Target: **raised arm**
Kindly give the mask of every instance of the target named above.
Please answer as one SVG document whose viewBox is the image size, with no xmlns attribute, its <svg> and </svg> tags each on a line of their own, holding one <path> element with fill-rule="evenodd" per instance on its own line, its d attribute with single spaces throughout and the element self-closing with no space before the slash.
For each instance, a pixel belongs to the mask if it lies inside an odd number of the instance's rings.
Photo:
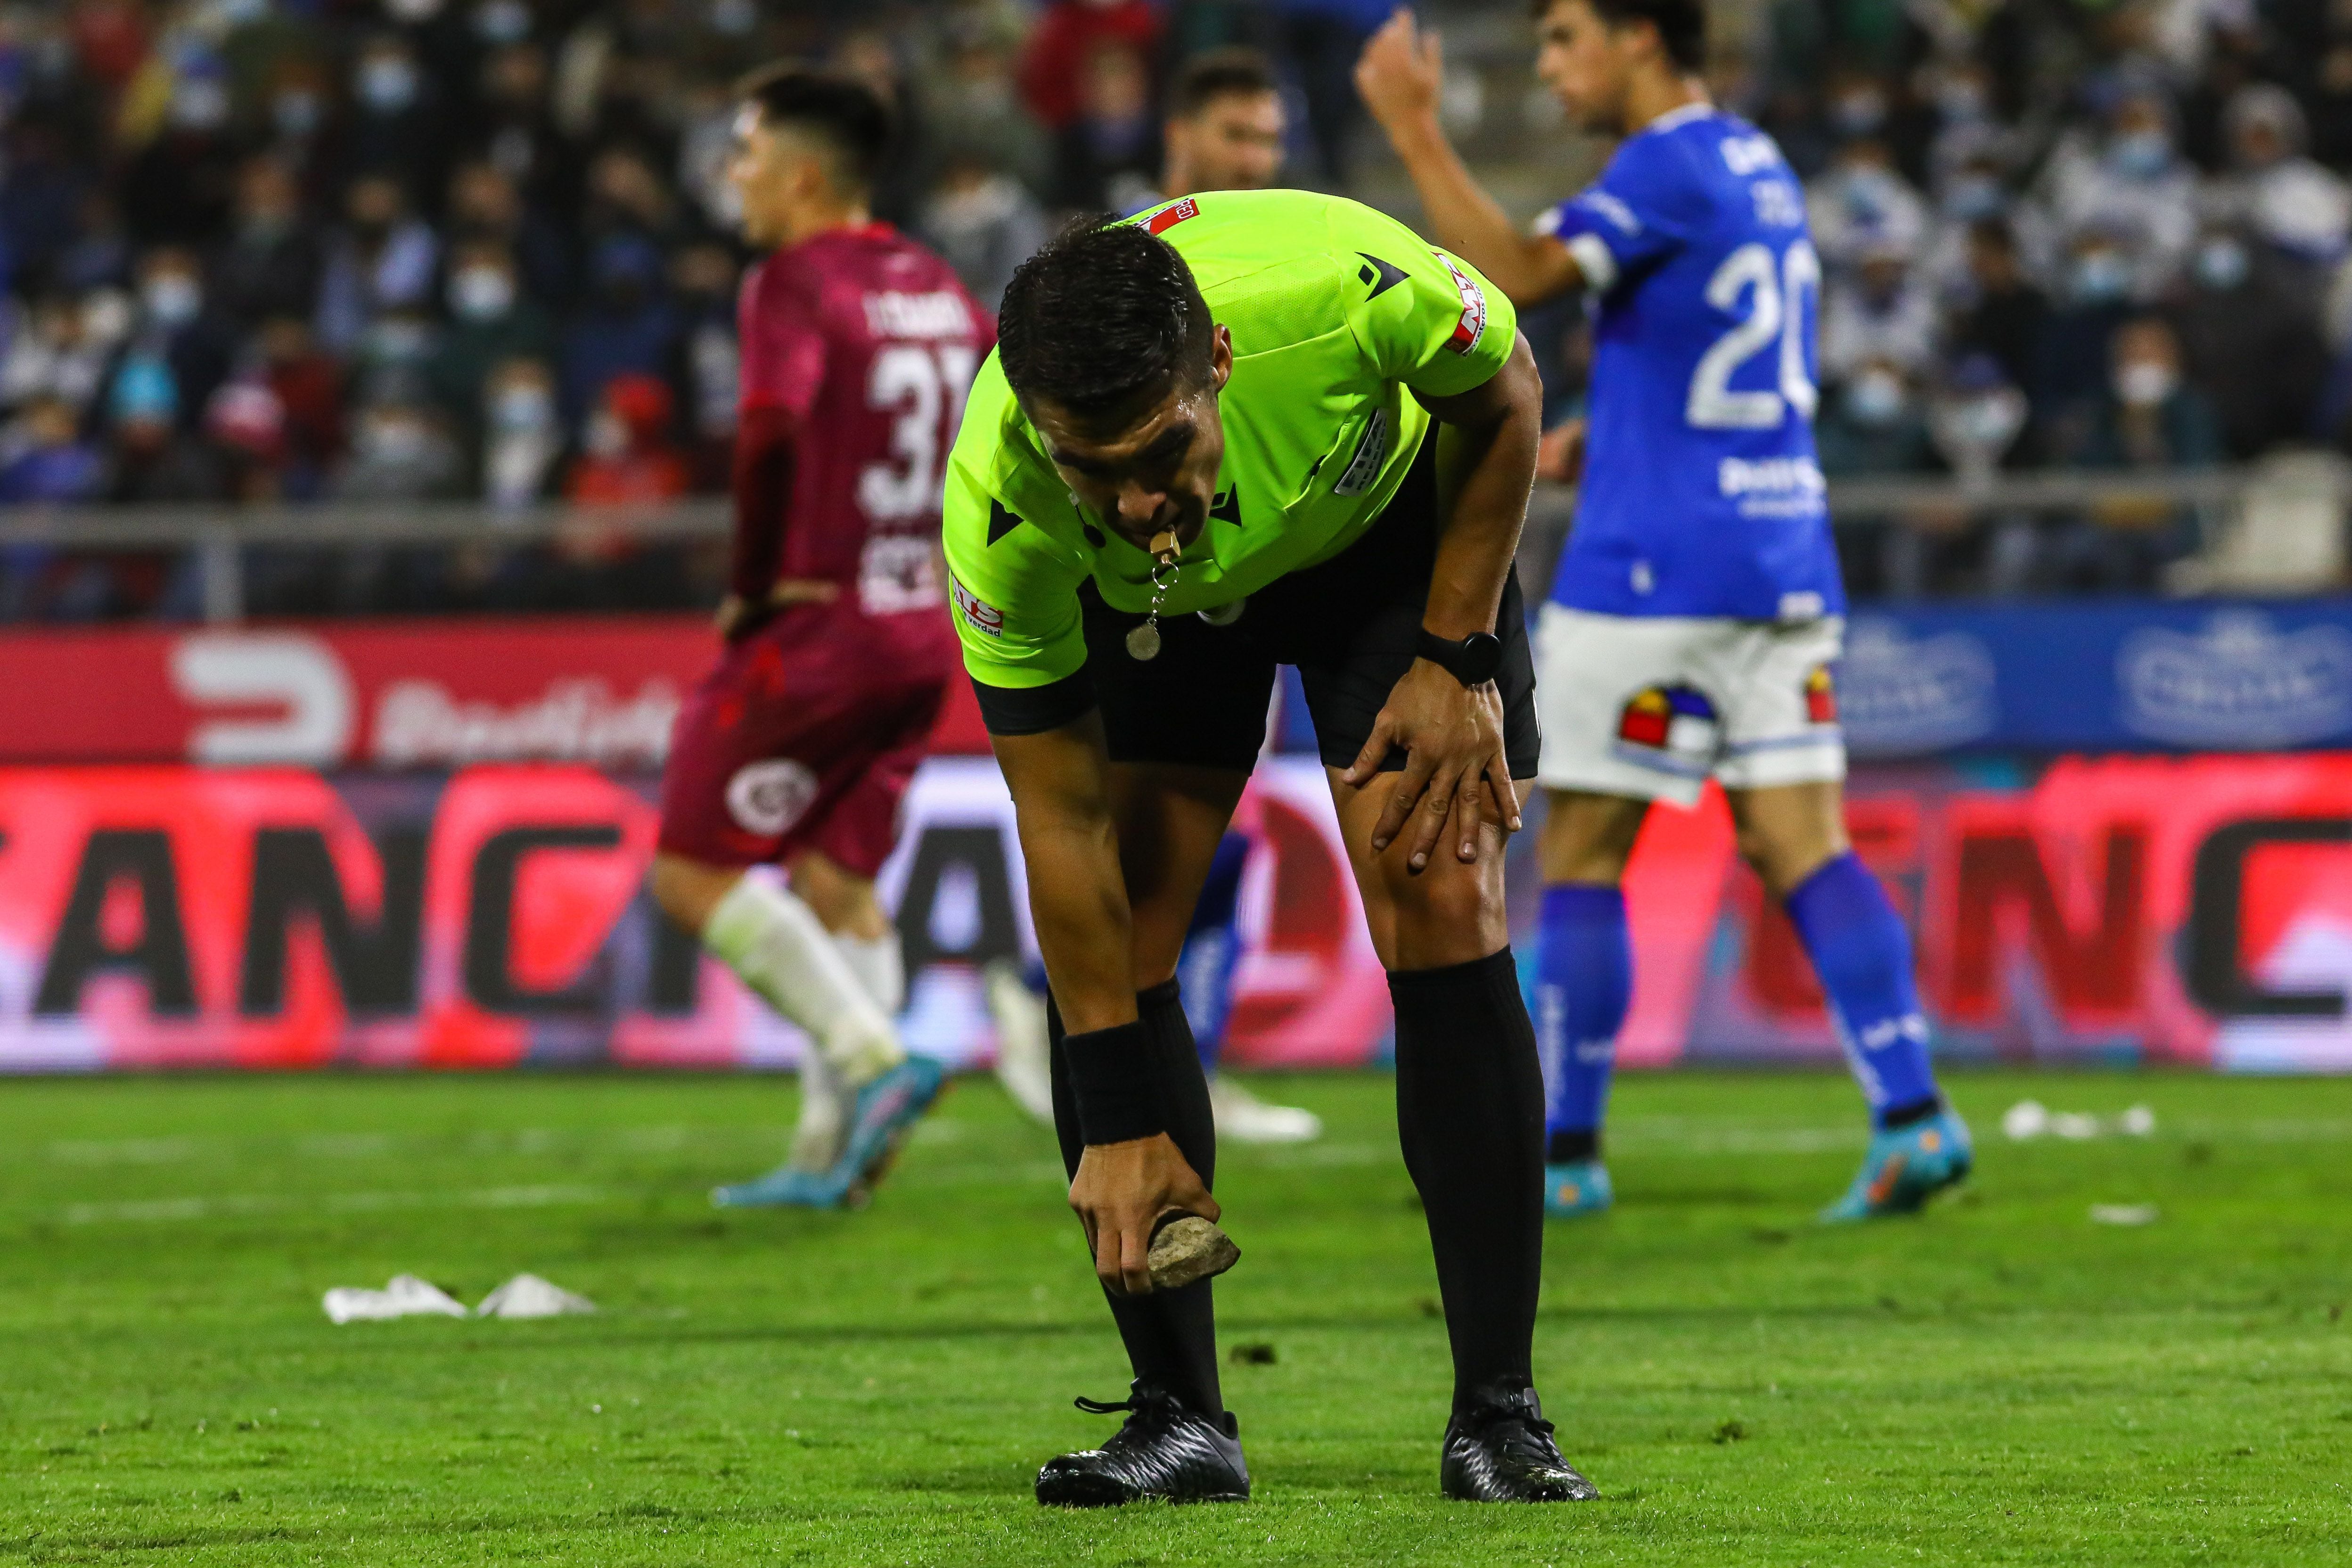
<svg viewBox="0 0 2352 1568">
<path fill-rule="evenodd" d="M 1431 230 L 1443 244 L 1474 264 L 1517 305 L 1533 303 L 1585 285 L 1578 262 L 1559 240 L 1521 231 L 1476 182 L 1452 146 L 1439 121 L 1438 107 L 1443 74 L 1441 41 L 1434 30 L 1420 30 L 1410 9 L 1399 9 L 1368 43 L 1356 68 L 1356 84 L 1371 115 L 1384 131 L 1421 196 Z"/>
</svg>

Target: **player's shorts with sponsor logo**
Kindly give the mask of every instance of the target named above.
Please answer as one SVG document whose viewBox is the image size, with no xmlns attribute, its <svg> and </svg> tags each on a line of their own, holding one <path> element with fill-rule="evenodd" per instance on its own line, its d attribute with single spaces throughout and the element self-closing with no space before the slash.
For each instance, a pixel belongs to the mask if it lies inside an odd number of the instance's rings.
<svg viewBox="0 0 2352 1568">
<path fill-rule="evenodd" d="M 862 877 L 877 875 L 896 840 L 899 809 L 961 663 L 952 626 L 940 608 L 870 616 L 850 603 L 793 606 L 732 645 L 688 698 L 677 721 L 662 790 L 659 847 L 714 865 L 747 865 L 785 859 L 814 848 Z"/>
<path fill-rule="evenodd" d="M 1544 738 L 1537 778 L 1546 786 L 1695 805 L 1710 776 L 1731 789 L 1843 780 L 1846 759 L 1837 715 L 1832 667 L 1842 648 L 1843 619 L 1834 616 L 1796 622 L 1612 616 L 1547 604 L 1537 631 L 1538 700 Z"/>
</svg>

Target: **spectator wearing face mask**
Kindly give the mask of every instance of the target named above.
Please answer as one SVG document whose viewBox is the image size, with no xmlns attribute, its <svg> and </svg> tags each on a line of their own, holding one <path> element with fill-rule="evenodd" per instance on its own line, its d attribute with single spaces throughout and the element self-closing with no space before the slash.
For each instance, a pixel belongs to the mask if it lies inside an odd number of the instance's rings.
<svg viewBox="0 0 2352 1568">
<path fill-rule="evenodd" d="M 1811 232 L 1823 262 L 1833 269 L 1856 264 L 1865 247 L 1894 246 L 1916 250 L 1926 236 L 1928 213 L 1924 200 L 1895 167 L 1885 142 L 1866 137 L 1841 146 L 1829 170 L 1808 184 L 1807 198 Z"/>
<path fill-rule="evenodd" d="M 2056 304 L 2044 323 L 2029 390 L 2037 419 L 2044 423 L 2080 418 L 2085 405 L 2097 398 L 2108 380 L 2111 339 L 2121 323 L 2135 313 L 2132 263 L 2122 241 L 2107 232 L 2092 228 L 2077 236 L 2064 260 L 2063 287 Z"/>
<path fill-rule="evenodd" d="M 1929 292 L 1915 277 L 1908 247 L 1884 241 L 1864 247 L 1850 274 L 1833 279 L 1824 289 L 1820 320 L 1820 363 L 1825 382 L 1842 383 L 1870 363 L 1892 365 L 1905 377 L 1922 377 L 1937 358 L 1938 314 Z"/>
<path fill-rule="evenodd" d="M 464 472 L 463 456 L 437 410 L 419 402 L 386 401 L 362 408 L 352 425 L 350 454 L 333 483 L 338 498 L 356 500 L 412 501 L 453 498 L 460 492 Z"/>
<path fill-rule="evenodd" d="M 2230 173 L 2210 183 L 2204 197 L 2210 217 L 2242 226 L 2248 233 L 2316 272 L 2342 258 L 2352 226 L 2352 194 L 2343 180 L 2306 155 L 2307 128 L 2303 111 L 2290 93 L 2273 83 L 2243 88 L 2230 100 L 2222 119 L 2231 163 Z"/>
<path fill-rule="evenodd" d="M 616 235 L 601 241 L 591 254 L 588 299 L 566 329 L 562 348 L 562 395 L 568 422 L 580 422 L 601 405 L 604 388 L 614 376 L 633 373 L 659 378 L 671 365 L 677 334 L 677 320 L 664 295 L 662 256 L 648 240 L 633 235 Z"/>
<path fill-rule="evenodd" d="M 228 213 L 235 181 L 236 148 L 227 129 L 230 107 L 225 72 L 216 56 L 188 48 L 170 70 L 161 121 L 151 128 L 125 124 L 126 139 L 138 148 L 123 169 L 118 192 L 131 239 L 142 246 L 170 244 L 204 245 L 218 234 Z"/>
<path fill-rule="evenodd" d="M 2228 452 L 2245 459 L 2307 435 L 2329 369 L 2317 314 L 2297 264 L 2251 240 L 2243 229 L 2214 223 L 2202 233 L 2169 305 L 2188 378 L 2210 400 Z"/>
<path fill-rule="evenodd" d="M 17 321 L 0 362 L 0 405 L 17 407 L 38 396 L 62 399 L 80 421 L 92 407 L 114 355 L 130 326 L 130 310 L 121 292 L 105 289 L 77 299 L 62 293 L 42 297 Z"/>
<path fill-rule="evenodd" d="M 140 262 L 138 299 L 126 353 L 161 361 L 168 369 L 174 388 L 173 405 L 190 422 L 229 372 L 236 347 L 236 334 L 208 305 L 205 285 L 194 254 L 179 247 L 165 247 L 148 252 Z"/>
<path fill-rule="evenodd" d="M 507 360 L 491 370 L 484 392 L 484 433 L 481 453 L 481 489 L 484 499 L 501 508 L 525 507 L 545 497 L 548 477 L 565 443 L 556 406 L 554 379 L 546 363 L 533 359 Z"/>
<path fill-rule="evenodd" d="M 538 42 L 526 38 L 495 47 L 482 64 L 476 112 L 469 118 L 464 142 L 469 161 L 489 163 L 512 183 L 526 200 L 542 207 L 565 205 L 576 195 L 579 170 L 570 149 L 556 127 L 549 106 L 550 79 L 546 52 Z"/>
<path fill-rule="evenodd" d="M 2053 156 L 2042 181 L 2042 204 L 2053 231 L 2069 246 L 2094 231 L 2115 244 L 2126 268 L 2126 296 L 2143 305 L 2160 298 L 2185 259 L 2196 229 L 2196 178 L 2178 152 L 2169 110 L 2164 100 L 2150 91 L 2123 95 L 2109 113 L 2103 133 L 2095 140 L 2077 134 L 2066 138 Z"/>
<path fill-rule="evenodd" d="M 554 353 L 554 327 L 544 311 L 522 293 L 511 255 L 496 242 L 478 240 L 461 244 L 453 250 L 444 291 L 447 322 L 427 372 L 434 398 L 470 446 L 482 428 L 485 389 L 492 368 L 511 359 L 544 360 Z"/>
<path fill-rule="evenodd" d="M 592 505 L 643 503 L 672 500 L 688 492 L 688 472 L 686 460 L 672 440 L 673 399 L 669 387 L 654 376 L 631 374 L 615 376 L 606 384 L 600 403 L 587 424 L 582 455 L 574 460 L 565 482 L 565 494 L 575 502 Z"/>
<path fill-rule="evenodd" d="M 922 206 L 918 226 L 919 236 L 950 263 L 975 300 L 993 312 L 1014 269 L 1045 241 L 1050 228 L 1044 210 L 1018 180 L 978 159 L 951 153 Z"/>
<path fill-rule="evenodd" d="M 1970 303 L 1958 315 L 1952 335 L 1955 355 L 1990 354 L 2011 386 L 2025 386 L 2036 380 L 2050 308 L 2048 298 L 2028 275 L 2021 260 L 2014 233 L 2006 222 L 1995 217 L 1971 224 L 1966 239 Z"/>
<path fill-rule="evenodd" d="M 260 376 L 278 399 L 284 414 L 285 459 L 282 479 L 284 492 L 290 499 L 310 500 L 320 494 L 344 444 L 343 375 L 342 364 L 319 348 L 309 320 L 301 315 L 276 315 L 264 321 L 257 336 Z"/>
<path fill-rule="evenodd" d="M 570 244 L 560 227 L 525 200 L 516 181 L 490 162 L 472 162 L 460 166 L 449 185 L 446 220 L 451 240 L 483 240 L 500 244 L 514 258 L 523 294 L 553 311 L 568 308 L 573 289 L 573 269 Z"/>
<path fill-rule="evenodd" d="M 947 24 L 943 67 L 930 84 L 929 112 L 931 142 L 943 160 L 965 159 L 984 170 L 1001 171 L 1034 188 L 1042 188 L 1049 174 L 1052 146 L 1043 129 L 1022 100 L 1013 78 L 1013 52 L 1020 39 L 1017 29 L 1004 26 L 1007 16 L 967 14 L 950 16 Z M 934 163 L 934 188 L 948 172 Z"/>
<path fill-rule="evenodd" d="M 409 212 L 405 191 L 398 179 L 379 173 L 353 180 L 345 195 L 345 222 L 331 242 L 317 311 L 317 329 L 320 341 L 335 353 L 351 353 L 377 319 L 390 312 L 429 309 L 439 260 L 440 243 L 431 225 Z"/>
<path fill-rule="evenodd" d="M 78 411 L 65 398 L 47 392 L 26 400 L 13 425 L 0 436 L 0 504 L 56 504 L 78 502 L 96 498 L 105 479 L 101 455 L 94 445 L 81 438 Z"/>
<path fill-rule="evenodd" d="M 1146 0 L 1051 0 L 1036 21 L 1018 68 L 1019 86 L 1030 110 L 1048 131 L 1058 134 L 1079 118 L 1084 109 L 1086 67 L 1090 57 L 1098 47 L 1116 47 L 1147 60 L 1155 57 L 1162 26 L 1160 14 Z"/>
<path fill-rule="evenodd" d="M 422 69 L 411 44 L 397 35 L 383 34 L 370 39 L 359 50 L 351 70 L 350 161 L 357 169 L 387 173 L 424 189 L 437 189 L 445 176 L 449 135 L 457 129 L 445 107 L 434 97 L 432 79 Z"/>
<path fill-rule="evenodd" d="M 1161 158 L 1160 129 L 1144 56 L 1126 45 L 1106 42 L 1087 53 L 1082 69 L 1078 113 L 1058 134 L 1049 198 L 1051 205 L 1076 211 L 1129 211 L 1148 201 Z"/>
<path fill-rule="evenodd" d="M 684 246 L 670 258 L 670 289 L 680 320 L 676 363 L 667 377 L 671 384 L 685 391 L 684 416 L 679 422 L 686 437 L 693 489 L 698 493 L 718 493 L 730 489 L 740 402 L 740 348 L 738 333 L 738 270 L 730 249 L 714 241 Z"/>
<path fill-rule="evenodd" d="M 276 156 L 265 155 L 248 160 L 240 172 L 233 225 L 229 237 L 215 250 L 210 269 L 213 292 L 220 310 L 238 330 L 248 330 L 267 313 L 292 310 L 309 312 L 315 305 L 325 264 L 316 232 L 303 221 L 299 188 L 290 169 Z"/>
<path fill-rule="evenodd" d="M 105 500 L 117 504 L 146 504 L 222 500 L 226 494 L 225 471 L 211 447 L 183 427 L 184 395 L 168 363 L 152 355 L 136 352 L 118 369 L 108 396 L 110 434 Z"/>
<path fill-rule="evenodd" d="M 2209 467 L 2221 458 L 2221 427 L 2209 401 L 2184 378 L 2180 344 L 2171 326 L 2158 316 L 2136 316 L 2114 334 L 2109 380 L 2078 441 L 2054 454 L 2061 462 L 2091 468 L 2137 470 Z M 2109 502 L 2063 530 L 2053 544 L 2055 585 L 2078 591 L 2148 591 L 2159 586 L 2163 566 L 2193 550 L 2198 542 L 2195 512 L 2158 500 Z"/>
</svg>

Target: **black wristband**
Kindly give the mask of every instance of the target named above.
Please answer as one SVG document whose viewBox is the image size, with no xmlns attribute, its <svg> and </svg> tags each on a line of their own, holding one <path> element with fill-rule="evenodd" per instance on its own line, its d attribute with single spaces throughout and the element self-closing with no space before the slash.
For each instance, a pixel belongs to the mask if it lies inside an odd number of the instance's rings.
<svg viewBox="0 0 2352 1568">
<path fill-rule="evenodd" d="M 1141 1020 L 1108 1028 L 1066 1036 L 1063 1042 L 1082 1141 L 1088 1145 L 1108 1144 L 1150 1137 L 1166 1131 L 1166 1121 L 1157 1088 L 1151 1037 Z"/>
</svg>

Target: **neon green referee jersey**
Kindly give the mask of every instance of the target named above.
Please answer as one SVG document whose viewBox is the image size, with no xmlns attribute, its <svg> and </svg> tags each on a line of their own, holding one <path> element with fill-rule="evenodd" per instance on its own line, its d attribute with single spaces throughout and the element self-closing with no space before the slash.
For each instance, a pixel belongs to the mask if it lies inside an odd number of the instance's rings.
<svg viewBox="0 0 2352 1568">
<path fill-rule="evenodd" d="M 1432 420 L 1412 392 L 1451 396 L 1485 383 L 1503 366 L 1515 342 L 1516 317 L 1509 301 L 1465 261 L 1430 247 L 1397 221 L 1345 198 L 1293 191 L 1204 194 L 1148 210 L 1133 218 L 1171 243 L 1189 264 L 1214 320 L 1230 330 L 1235 363 L 1219 400 L 1226 443 L 1211 513 L 1199 540 L 1188 546 L 1161 613 L 1179 616 L 1229 604 L 1340 552 L 1363 534 L 1402 482 Z M 992 353 L 973 384 L 947 473 L 943 531 L 958 628 L 969 673 L 985 686 L 1035 688 L 1073 676 L 1087 661 L 1077 587 L 1090 574 L 1108 605 L 1139 615 L 1150 606 L 1149 556 L 1082 512 L 1016 403 Z"/>
</svg>

